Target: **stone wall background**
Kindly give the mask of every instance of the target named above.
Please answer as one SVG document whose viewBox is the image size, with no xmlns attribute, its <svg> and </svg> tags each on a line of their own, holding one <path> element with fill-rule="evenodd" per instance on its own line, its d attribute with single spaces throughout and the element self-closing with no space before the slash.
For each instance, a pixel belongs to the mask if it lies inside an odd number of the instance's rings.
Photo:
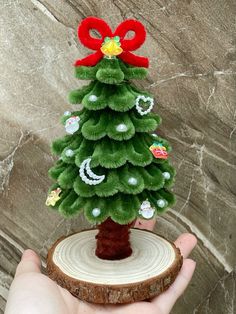
<svg viewBox="0 0 236 314">
<path fill-rule="evenodd" d="M 0 0 L 0 104 L 1 108 L 0 125 L 0 215 L 0 308 L 3 313 L 8 290 L 23 249 L 30 247 L 39 252 L 44 262 L 48 248 L 59 236 L 89 226 L 83 217 L 73 220 L 66 220 L 44 206 L 47 190 L 51 182 L 47 176 L 47 170 L 53 162 L 49 147 L 53 139 L 64 134 L 63 128 L 59 123 L 59 118 L 65 110 L 76 108 L 68 104 L 67 98 L 68 92 L 84 83 L 75 79 L 72 65 L 75 60 L 86 55 L 88 51 L 78 43 L 76 33 L 77 24 L 86 16 L 93 15 L 103 18 L 114 28 L 125 18 L 138 18 L 146 27 L 148 33 L 146 43 L 139 52 L 150 58 L 149 76 L 146 80 L 136 83 L 152 93 L 157 102 L 156 110 L 164 120 L 158 132 L 170 141 L 173 148 L 172 159 L 177 171 L 175 189 L 177 204 L 158 220 L 156 231 L 172 240 L 183 232 L 193 232 L 198 238 L 198 245 L 191 257 L 197 261 L 197 270 L 188 289 L 173 309 L 173 314 L 192 313 L 236 313 L 235 293 L 236 229 L 235 193 L 236 189 L 235 139 L 236 99 L 235 83 L 236 73 L 235 21 L 236 4 L 235 0 L 158 0 L 116 0 L 87 1 L 71 0 Z"/>
</svg>

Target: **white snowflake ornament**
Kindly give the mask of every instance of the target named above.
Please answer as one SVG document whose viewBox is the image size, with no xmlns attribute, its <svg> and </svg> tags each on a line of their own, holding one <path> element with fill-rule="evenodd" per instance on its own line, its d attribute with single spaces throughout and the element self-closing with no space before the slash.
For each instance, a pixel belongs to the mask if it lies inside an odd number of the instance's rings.
<svg viewBox="0 0 236 314">
<path fill-rule="evenodd" d="M 79 128 L 79 124 L 80 118 L 77 116 L 73 116 L 66 120 L 65 127 L 65 129 L 67 133 L 72 134 L 76 132 Z"/>
<path fill-rule="evenodd" d="M 145 200 L 141 205 L 139 212 L 139 213 L 142 217 L 146 219 L 150 219 L 153 218 L 155 211 L 155 209 L 151 207 L 151 205 L 149 201 L 147 200 Z"/>
</svg>

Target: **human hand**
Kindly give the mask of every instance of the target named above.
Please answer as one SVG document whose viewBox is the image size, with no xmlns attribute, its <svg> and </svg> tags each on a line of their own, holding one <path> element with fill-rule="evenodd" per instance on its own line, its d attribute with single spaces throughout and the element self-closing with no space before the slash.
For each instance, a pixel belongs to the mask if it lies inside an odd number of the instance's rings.
<svg viewBox="0 0 236 314">
<path fill-rule="evenodd" d="M 40 259 L 36 253 L 31 250 L 27 250 L 23 253 L 21 261 L 17 267 L 15 276 L 10 289 L 5 314 L 94 314 L 98 312 L 102 314 L 109 312 L 116 314 L 143 314 L 143 312 L 150 314 L 168 314 L 179 297 L 184 291 L 191 279 L 195 268 L 195 262 L 187 257 L 195 246 L 197 241 L 193 235 L 185 233 L 180 236 L 175 242 L 175 246 L 179 247 L 184 259 L 182 268 L 175 281 L 167 291 L 149 301 L 144 301 L 123 305 L 97 305 L 84 302 L 74 297 L 66 290 L 59 286 L 49 278 L 41 273 L 41 264 Z M 139 221 L 136 222 L 135 227 L 139 228 L 152 230 L 155 222 L 153 221 Z"/>
</svg>

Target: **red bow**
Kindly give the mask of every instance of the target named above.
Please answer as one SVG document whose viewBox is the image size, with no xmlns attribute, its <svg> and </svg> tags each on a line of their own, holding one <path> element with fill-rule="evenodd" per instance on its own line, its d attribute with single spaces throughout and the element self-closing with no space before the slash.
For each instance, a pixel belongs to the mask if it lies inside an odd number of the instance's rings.
<svg viewBox="0 0 236 314">
<path fill-rule="evenodd" d="M 108 24 L 103 20 L 99 18 L 93 17 L 88 17 L 83 20 L 78 27 L 78 37 L 83 45 L 88 48 L 96 51 L 96 52 L 82 59 L 76 61 L 74 65 L 77 66 L 93 66 L 97 64 L 104 56 L 100 49 L 105 37 L 112 37 L 119 36 L 121 45 L 123 51 L 118 57 L 127 63 L 135 66 L 142 67 L 148 67 L 149 63 L 147 58 L 142 56 L 138 56 L 130 52 L 139 48 L 143 43 L 145 41 L 146 33 L 145 29 L 142 23 L 136 20 L 126 20 L 120 23 L 113 34 L 112 31 Z M 100 33 L 101 38 L 95 38 L 90 35 L 90 31 L 93 29 Z M 135 33 L 131 39 L 124 39 L 129 30 Z"/>
</svg>

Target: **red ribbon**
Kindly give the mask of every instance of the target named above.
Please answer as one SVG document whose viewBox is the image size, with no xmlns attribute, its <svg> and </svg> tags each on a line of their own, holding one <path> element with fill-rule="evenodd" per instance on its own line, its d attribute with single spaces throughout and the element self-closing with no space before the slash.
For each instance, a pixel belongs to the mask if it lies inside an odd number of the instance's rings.
<svg viewBox="0 0 236 314">
<path fill-rule="evenodd" d="M 145 29 L 142 23 L 136 20 L 131 19 L 123 21 L 116 29 L 113 34 L 111 29 L 107 23 L 102 19 L 94 17 L 88 17 L 83 20 L 78 27 L 78 37 L 82 44 L 89 49 L 96 50 L 96 52 L 82 59 L 76 61 L 74 65 L 77 66 L 93 66 L 97 64 L 104 56 L 100 49 L 105 37 L 110 37 L 119 36 L 120 38 L 121 47 L 123 51 L 118 57 L 126 63 L 136 66 L 141 67 L 148 67 L 149 63 L 148 58 L 142 56 L 138 56 L 130 52 L 137 49 L 144 43 L 146 35 Z M 101 38 L 96 38 L 91 36 L 90 33 L 91 30 L 96 30 L 100 34 Z M 134 36 L 130 39 L 125 39 L 126 34 L 130 31 L 134 31 Z"/>
</svg>

